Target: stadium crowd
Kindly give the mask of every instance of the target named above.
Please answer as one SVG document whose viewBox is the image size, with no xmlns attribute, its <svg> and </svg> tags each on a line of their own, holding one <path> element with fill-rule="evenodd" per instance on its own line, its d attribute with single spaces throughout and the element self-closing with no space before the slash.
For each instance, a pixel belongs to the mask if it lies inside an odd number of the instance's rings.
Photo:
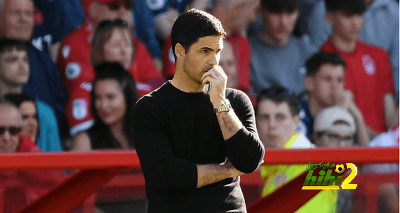
<svg viewBox="0 0 400 213">
<path fill-rule="evenodd" d="M 256 111 L 256 122 L 259 136 L 266 149 L 272 148 L 295 149 L 303 148 L 368 146 L 373 147 L 399 147 L 399 5 L 397 0 L 184 0 L 177 1 L 160 0 L 0 0 L 0 153 L 34 152 L 85 151 L 104 149 L 135 149 L 132 133 L 133 120 L 131 114 L 136 101 L 172 79 L 175 72 L 175 56 L 171 41 L 171 29 L 176 18 L 188 8 L 197 8 L 208 12 L 220 20 L 226 33 L 219 64 L 228 76 L 227 87 L 241 90 L 248 95 Z M 303 172 L 304 168 L 291 165 L 261 166 L 260 172 L 265 185 L 261 196 L 266 196 Z M 351 207 L 351 195 L 326 192 L 314 198 L 314 204 L 306 205 L 299 212 L 317 208 L 327 212 L 348 212 Z M 398 212 L 398 184 L 381 186 L 380 195 L 385 198 L 387 212 Z M 364 172 L 398 172 L 398 165 L 376 165 L 365 168 Z M 316 207 L 322 203 L 321 199 L 327 200 L 324 206 Z"/>
</svg>

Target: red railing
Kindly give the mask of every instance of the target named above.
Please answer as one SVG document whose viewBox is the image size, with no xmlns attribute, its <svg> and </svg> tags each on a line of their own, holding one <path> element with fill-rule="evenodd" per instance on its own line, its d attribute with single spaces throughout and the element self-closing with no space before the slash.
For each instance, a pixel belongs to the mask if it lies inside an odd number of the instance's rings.
<svg viewBox="0 0 400 213">
<path fill-rule="evenodd" d="M 85 153 L 69 153 L 71 152 L 57 153 L 19 154 L 0 154 L 0 170 L 21 170 L 44 169 L 81 169 L 79 172 L 24 208 L 19 212 L 69 212 L 77 206 L 85 199 L 102 186 L 120 171 L 135 169 L 140 169 L 139 161 L 135 151 L 96 151 Z M 266 155 L 264 159 L 264 164 L 307 164 L 310 162 L 349 162 L 359 165 L 367 163 L 399 163 L 399 148 L 365 148 L 333 149 L 319 148 L 321 149 L 299 150 L 282 150 L 276 149 L 270 150 L 266 150 Z M 283 202 L 286 206 L 290 206 L 287 201 L 288 197 L 287 194 L 280 194 L 276 193 L 274 200 L 280 207 Z M 302 196 L 298 193 L 305 193 L 311 191 L 303 190 L 297 185 L 292 192 L 297 198 L 306 196 Z M 269 202 L 262 204 L 267 205 L 269 213 L 274 205 Z M 281 191 L 291 184 L 287 184 L 275 192 Z M 0 205 L 2 201 L 0 194 Z"/>
</svg>

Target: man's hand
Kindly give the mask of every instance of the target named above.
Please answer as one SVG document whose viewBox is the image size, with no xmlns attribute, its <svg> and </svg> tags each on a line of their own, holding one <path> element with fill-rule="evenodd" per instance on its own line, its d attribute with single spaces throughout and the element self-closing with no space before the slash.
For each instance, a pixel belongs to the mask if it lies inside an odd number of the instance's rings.
<svg viewBox="0 0 400 213">
<path fill-rule="evenodd" d="M 337 97 L 336 102 L 336 104 L 341 107 L 345 109 L 349 109 L 349 108 L 353 103 L 354 105 L 354 96 L 351 91 L 347 90 L 345 90 Z"/>
<path fill-rule="evenodd" d="M 230 161 L 227 161 L 222 164 L 225 165 L 228 169 L 230 173 L 229 177 L 234 178 L 240 176 L 244 174 L 245 173 L 241 172 L 234 167 Z"/>
<path fill-rule="evenodd" d="M 225 93 L 226 89 L 227 77 L 226 75 L 220 66 L 214 66 L 202 76 L 201 81 L 202 81 L 202 85 L 205 86 L 206 84 L 210 84 L 210 100 L 212 104 L 215 108 L 221 106 L 225 100 L 226 98 Z"/>
</svg>

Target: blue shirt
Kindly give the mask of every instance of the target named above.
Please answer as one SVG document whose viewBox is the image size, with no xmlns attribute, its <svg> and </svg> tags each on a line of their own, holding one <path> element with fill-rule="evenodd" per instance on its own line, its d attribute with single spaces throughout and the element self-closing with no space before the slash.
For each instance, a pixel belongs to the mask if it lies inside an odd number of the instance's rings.
<svg viewBox="0 0 400 213">
<path fill-rule="evenodd" d="M 250 37 L 251 53 L 251 69 L 250 76 L 253 92 L 258 93 L 275 85 L 284 87 L 294 92 L 298 95 L 302 94 L 306 89 L 304 83 L 304 79 L 306 76 L 305 62 L 311 55 L 317 51 L 317 49 L 297 38 L 292 36 L 290 38 L 289 44 L 284 47 L 273 47 L 265 42 L 259 33 L 258 33 Z"/>
<path fill-rule="evenodd" d="M 64 36 L 70 32 L 78 27 L 84 21 L 85 17 L 81 1 L 79 0 L 56 0 L 52 1 L 46 0 L 41 0 L 36 2 L 37 3 L 36 7 L 39 11 L 36 11 L 35 17 L 37 17 L 35 25 L 33 38 L 32 43 L 35 47 L 42 51 L 46 51 L 49 46 L 62 40 Z"/>
<path fill-rule="evenodd" d="M 191 2 L 193 0 L 142 0 L 146 2 L 146 4 L 153 12 L 154 17 L 167 11 L 168 9 L 173 8 L 175 9 L 180 13 L 184 12 L 186 8 Z"/>
<path fill-rule="evenodd" d="M 34 98 L 35 100 L 39 100 L 45 103 L 51 107 L 54 111 L 59 121 L 65 117 L 64 110 L 66 105 L 67 97 L 63 86 L 60 79 L 59 71 L 51 60 L 48 54 L 44 52 L 39 50 L 32 45 L 31 45 L 29 49 L 30 71 L 30 77 L 28 83 L 23 87 L 23 92 Z"/>
<path fill-rule="evenodd" d="M 62 151 L 60 138 L 59 134 L 59 130 L 56 118 L 53 111 L 49 106 L 44 103 L 40 101 L 36 101 L 37 108 L 38 112 L 39 122 L 39 134 L 37 140 L 37 144 L 39 147 L 43 152 L 55 152 Z"/>
<path fill-rule="evenodd" d="M 300 121 L 298 131 L 303 133 L 310 141 L 312 140 L 313 128 L 313 119 L 310 113 L 309 109 L 308 100 L 301 98 L 299 98 L 299 102 L 301 109 L 299 114 L 300 118 Z"/>
</svg>

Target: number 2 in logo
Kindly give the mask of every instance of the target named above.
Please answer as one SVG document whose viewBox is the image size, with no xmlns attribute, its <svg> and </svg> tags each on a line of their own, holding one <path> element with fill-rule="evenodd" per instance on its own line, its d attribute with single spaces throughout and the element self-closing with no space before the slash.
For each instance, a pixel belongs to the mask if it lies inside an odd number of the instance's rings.
<svg viewBox="0 0 400 213">
<path fill-rule="evenodd" d="M 351 169 L 351 174 L 342 182 L 341 187 L 343 189 L 356 189 L 357 185 L 358 184 L 353 184 L 349 183 L 357 176 L 357 167 L 352 163 L 346 163 L 346 165 L 347 169 Z"/>
</svg>

